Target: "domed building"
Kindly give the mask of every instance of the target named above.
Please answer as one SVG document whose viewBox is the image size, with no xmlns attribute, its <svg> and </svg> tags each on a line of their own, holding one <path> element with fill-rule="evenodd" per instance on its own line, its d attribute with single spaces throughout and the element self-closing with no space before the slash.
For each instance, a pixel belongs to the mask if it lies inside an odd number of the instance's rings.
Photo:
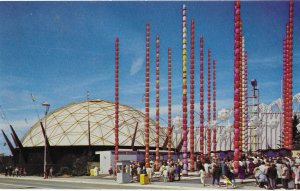
<svg viewBox="0 0 300 191">
<path fill-rule="evenodd" d="M 86 167 L 87 162 L 92 161 L 96 162 L 100 160 L 95 155 L 96 151 L 115 150 L 114 142 L 115 138 L 114 131 L 114 118 L 115 105 L 113 102 L 101 100 L 90 100 L 71 104 L 53 111 L 43 118 L 30 128 L 20 142 L 15 144 L 19 147 L 14 148 L 13 152 L 16 163 L 24 165 L 33 171 L 27 172 L 30 174 L 42 173 L 44 161 L 44 147 L 45 143 L 44 134 L 46 130 L 47 162 L 57 170 L 64 167 L 70 170 L 78 168 L 75 166 L 82 166 Z M 119 104 L 119 149 L 129 149 L 133 151 L 145 149 L 144 114 L 140 111 L 128 106 Z M 155 150 L 155 122 L 150 119 L 149 142 L 150 150 Z M 167 128 L 160 128 L 159 144 L 161 149 L 166 147 Z M 176 148 L 174 141 L 172 148 Z M 86 171 L 86 169 L 81 169 L 81 171 Z M 83 174 L 79 172 L 73 174 Z"/>
<path fill-rule="evenodd" d="M 59 172 L 65 170 L 76 175 L 81 175 L 87 172 L 87 166 L 93 162 L 99 162 L 101 157 L 97 156 L 96 153 L 109 151 L 113 152 L 115 148 L 114 123 L 114 118 L 115 106 L 114 102 L 99 100 L 88 100 L 80 102 L 74 103 L 53 111 L 43 118 L 30 128 L 21 141 L 11 126 L 12 138 L 16 146 L 15 148 L 3 131 L 2 131 L 7 144 L 13 155 L 13 160 L 15 164 L 26 167 L 28 174 L 43 174 L 45 137 L 43 132 L 46 132 L 47 158 L 47 163 L 54 167 L 54 171 Z M 256 129 L 260 131 L 251 130 L 251 138 L 252 142 L 248 142 L 250 148 L 259 145 L 258 149 L 271 156 L 281 155 L 282 133 L 281 135 L 282 125 L 281 121 L 282 115 L 282 99 L 277 99 L 269 105 L 263 104 L 259 104 L 260 118 L 263 123 Z M 144 120 L 145 116 L 143 112 L 125 105 L 119 105 L 119 149 L 127 153 L 129 152 L 138 154 L 141 161 L 144 157 L 145 139 Z M 232 118 L 232 110 L 228 110 L 229 116 L 228 121 L 222 121 L 216 127 L 216 150 L 220 158 L 232 157 L 233 153 L 233 144 L 234 132 L 232 127 L 229 123 L 230 117 Z M 173 151 L 173 155 L 181 155 L 183 143 L 182 138 L 182 129 L 176 125 L 172 130 L 171 147 Z M 159 139 L 160 157 L 166 156 L 167 144 L 167 127 L 160 127 Z M 150 119 L 149 141 L 150 151 L 150 158 L 155 159 L 155 122 Z M 195 157 L 200 155 L 200 141 L 199 120 L 196 119 L 195 127 L 194 146 Z M 294 96 L 295 107 L 293 115 L 299 117 L 300 94 L 299 93 Z M 207 145 L 206 132 L 210 125 L 206 122 L 204 130 L 203 154 L 207 154 Z M 187 128 L 187 153 L 189 159 L 190 139 L 189 128 Z M 284 149 L 282 154 L 287 154 Z M 256 137 L 258 141 L 253 141 Z"/>
</svg>

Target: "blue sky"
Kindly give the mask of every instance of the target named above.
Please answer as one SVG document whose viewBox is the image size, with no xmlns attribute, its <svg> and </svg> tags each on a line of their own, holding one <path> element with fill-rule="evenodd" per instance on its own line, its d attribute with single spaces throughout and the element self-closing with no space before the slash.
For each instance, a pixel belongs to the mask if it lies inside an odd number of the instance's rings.
<svg viewBox="0 0 300 191">
<path fill-rule="evenodd" d="M 50 102 L 52 110 L 68 104 L 86 99 L 86 91 L 90 91 L 90 99 L 114 100 L 114 42 L 116 37 L 120 37 L 120 102 L 134 107 L 143 110 L 144 106 L 142 99 L 144 93 L 145 49 L 145 26 L 148 21 L 151 26 L 150 58 L 151 66 L 151 98 L 150 106 L 155 108 L 155 80 L 155 36 L 160 35 L 161 91 L 161 117 L 166 121 L 167 91 L 167 47 L 172 49 L 173 79 L 173 117 L 180 114 L 181 106 L 181 10 L 182 2 L 0 2 L 0 103 L 8 120 L 15 128 L 20 138 L 37 121 L 36 108 L 41 116 L 44 109 L 40 104 L 44 101 Z M 280 97 L 280 81 L 282 77 L 282 43 L 285 33 L 285 24 L 288 20 L 288 1 L 249 2 L 241 2 L 244 35 L 249 59 L 249 79 L 256 78 L 259 84 L 262 102 L 268 103 Z M 207 47 L 212 50 L 212 58 L 217 60 L 217 108 L 231 107 L 233 95 L 233 2 L 187 2 L 188 35 L 189 39 L 191 18 L 195 18 L 195 50 L 196 92 L 199 92 L 199 39 L 203 34 L 205 43 L 205 75 L 207 66 Z M 295 11 L 294 22 L 294 93 L 300 92 L 300 43 L 300 15 L 300 11 Z M 4 141 L 1 134 L 0 143 L 0 152 L 10 153 L 3 145 Z M 0 127 L 9 133 L 7 123 L 1 118 Z M 199 93 L 195 93 L 196 111 L 199 111 Z M 294 10 L 300 10 L 300 2 L 296 0 Z M 31 92 L 36 98 L 36 107 L 31 100 Z M 161 119 L 162 124 L 166 123 Z"/>
</svg>

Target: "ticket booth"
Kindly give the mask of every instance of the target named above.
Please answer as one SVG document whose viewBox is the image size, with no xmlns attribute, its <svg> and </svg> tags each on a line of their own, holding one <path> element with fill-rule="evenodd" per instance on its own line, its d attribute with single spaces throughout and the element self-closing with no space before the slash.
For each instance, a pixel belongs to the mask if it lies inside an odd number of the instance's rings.
<svg viewBox="0 0 300 191">
<path fill-rule="evenodd" d="M 128 160 L 126 161 L 117 161 L 117 182 L 120 183 L 130 183 L 130 161 Z"/>
</svg>

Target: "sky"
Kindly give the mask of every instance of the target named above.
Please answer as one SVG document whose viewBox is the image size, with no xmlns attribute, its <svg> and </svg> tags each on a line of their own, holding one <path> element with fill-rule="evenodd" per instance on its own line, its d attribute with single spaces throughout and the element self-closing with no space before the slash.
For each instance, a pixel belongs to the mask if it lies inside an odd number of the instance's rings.
<svg viewBox="0 0 300 191">
<path fill-rule="evenodd" d="M 151 117 L 155 112 L 155 38 L 158 34 L 160 38 L 160 99 L 161 125 L 166 124 L 167 115 L 167 49 L 172 48 L 172 118 L 181 114 L 182 52 L 182 21 L 181 10 L 183 3 L 179 1 L 173 2 L 98 2 L 0 2 L 0 97 L 1 113 L 0 126 L 9 136 L 10 132 L 8 124 L 13 126 L 20 138 L 37 122 L 38 116 L 43 116 L 45 109 L 40 104 L 46 100 L 50 105 L 50 112 L 69 104 L 87 99 L 87 91 L 90 91 L 90 99 L 114 100 L 115 37 L 119 37 L 120 45 L 119 87 L 120 93 L 120 103 L 131 106 L 144 112 L 143 96 L 145 89 L 145 33 L 146 23 L 150 23 L 151 30 L 150 43 L 150 76 L 151 92 L 150 97 Z M 260 101 L 269 104 L 281 96 L 282 62 L 282 44 L 285 33 L 285 25 L 288 20 L 289 1 L 241 1 L 241 14 L 245 39 L 245 44 L 248 54 L 248 64 L 249 80 L 256 78 L 260 89 Z M 230 108 L 233 102 L 233 26 L 233 13 L 234 3 L 229 1 L 217 1 L 211 2 L 194 1 L 185 3 L 187 7 L 188 47 L 189 51 L 190 25 L 192 17 L 195 21 L 195 111 L 199 114 L 199 42 L 200 36 L 204 36 L 205 60 L 205 90 L 207 89 L 207 48 L 211 50 L 212 59 L 217 61 L 217 109 Z M 295 11 L 294 19 L 293 94 L 300 93 L 300 11 Z M 1 134 L 0 143 L 0 153 L 10 154 Z M 295 1 L 294 10 L 300 10 L 300 1 Z M 31 93 L 37 98 L 34 104 L 31 98 Z"/>
</svg>

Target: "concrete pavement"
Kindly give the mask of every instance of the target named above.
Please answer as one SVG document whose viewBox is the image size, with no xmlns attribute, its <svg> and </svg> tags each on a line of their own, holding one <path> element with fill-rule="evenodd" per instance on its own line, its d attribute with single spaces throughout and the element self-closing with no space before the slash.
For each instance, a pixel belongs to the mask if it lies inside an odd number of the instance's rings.
<svg viewBox="0 0 300 191">
<path fill-rule="evenodd" d="M 137 182 L 124 184 L 119 184 L 115 181 L 114 177 L 108 176 L 103 175 L 95 177 L 86 176 L 78 177 L 56 177 L 52 179 L 43 179 L 43 177 L 32 176 L 18 177 L 6 177 L 0 174 L 0 183 L 2 179 L 10 179 L 17 180 L 15 179 L 24 180 L 35 181 L 47 183 L 53 183 L 57 182 L 64 183 L 68 183 L 72 185 L 72 183 L 81 184 L 88 186 L 89 185 L 101 185 L 106 187 L 109 186 L 114 187 L 118 189 L 164 189 L 179 190 L 184 190 L 215 189 L 213 190 L 219 189 L 223 189 L 227 187 L 223 187 L 218 188 L 210 185 L 212 180 L 208 178 L 206 180 L 207 184 L 208 185 L 204 187 L 200 184 L 200 180 L 197 174 L 191 174 L 187 177 L 182 177 L 181 181 L 170 182 L 166 182 L 154 181 L 151 184 L 143 185 Z M 239 183 L 241 181 L 237 179 L 237 183 L 238 189 L 256 190 L 259 188 L 255 186 L 254 179 L 249 179 L 245 180 L 243 184 Z M 228 187 L 230 190 L 231 186 Z"/>
</svg>

